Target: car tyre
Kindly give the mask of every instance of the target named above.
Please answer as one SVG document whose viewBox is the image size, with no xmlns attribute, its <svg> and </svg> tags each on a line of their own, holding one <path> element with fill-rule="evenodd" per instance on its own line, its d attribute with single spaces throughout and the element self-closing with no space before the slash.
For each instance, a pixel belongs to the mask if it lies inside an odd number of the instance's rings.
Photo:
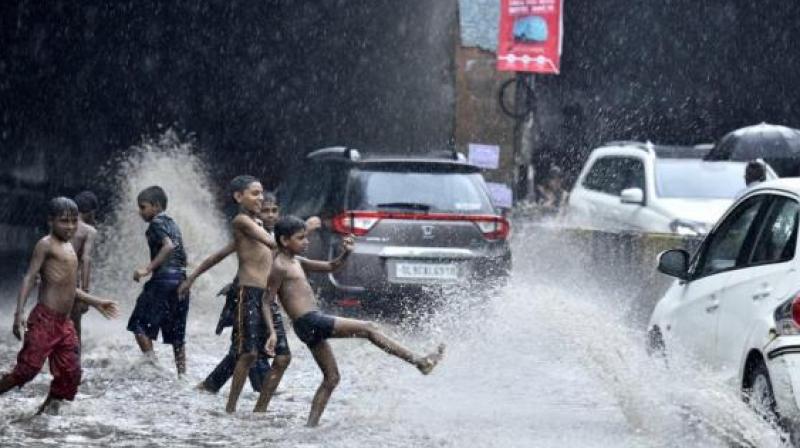
<svg viewBox="0 0 800 448">
<path fill-rule="evenodd" d="M 775 398 L 768 370 L 764 362 L 759 360 L 749 370 L 743 391 L 744 400 L 756 413 L 766 420 L 772 422 L 778 422 L 779 417 L 777 412 Z"/>
</svg>

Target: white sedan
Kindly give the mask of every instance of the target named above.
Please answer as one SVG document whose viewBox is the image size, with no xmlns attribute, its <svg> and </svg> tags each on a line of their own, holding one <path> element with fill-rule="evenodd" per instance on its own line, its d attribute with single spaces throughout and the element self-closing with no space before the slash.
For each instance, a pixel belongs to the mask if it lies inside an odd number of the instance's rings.
<svg viewBox="0 0 800 448">
<path fill-rule="evenodd" d="M 668 353 L 674 350 L 687 350 L 718 373 L 733 386 L 742 390 L 746 399 L 767 416 L 780 416 L 784 421 L 800 423 L 800 261 L 797 256 L 797 238 L 800 207 L 800 178 L 768 181 L 757 186 L 738 199 L 709 233 L 694 256 L 683 250 L 668 250 L 659 256 L 659 271 L 677 278 L 656 306 L 648 325 L 650 347 Z"/>
</svg>

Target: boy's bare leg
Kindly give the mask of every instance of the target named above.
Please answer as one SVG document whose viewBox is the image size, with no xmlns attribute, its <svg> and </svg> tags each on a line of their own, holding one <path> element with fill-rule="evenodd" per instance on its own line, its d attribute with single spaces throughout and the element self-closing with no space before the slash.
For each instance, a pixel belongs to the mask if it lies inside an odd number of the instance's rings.
<svg viewBox="0 0 800 448">
<path fill-rule="evenodd" d="M 345 318 L 335 317 L 332 337 L 339 338 L 355 337 L 369 339 L 372 343 L 388 353 L 402 359 L 415 366 L 424 374 L 430 373 L 443 356 L 444 350 L 444 345 L 440 344 L 434 352 L 424 356 L 418 356 L 402 345 L 382 333 L 379 329 L 377 325 L 372 322 Z"/>
<path fill-rule="evenodd" d="M 145 335 L 141 334 L 136 334 L 135 337 L 137 343 L 143 353 L 153 352 L 153 343 L 151 339 Z"/>
<path fill-rule="evenodd" d="M 178 375 L 184 375 L 186 372 L 186 357 L 185 344 L 181 344 L 179 345 L 173 345 L 173 349 L 176 367 Z"/>
<path fill-rule="evenodd" d="M 11 374 L 4 374 L 0 380 L 0 395 L 1 395 L 8 391 L 17 385 L 15 380 L 13 379 Z"/>
<path fill-rule="evenodd" d="M 49 415 L 57 415 L 61 404 L 61 400 L 53 398 L 49 393 L 47 397 L 43 403 L 38 409 L 35 415 L 40 415 L 46 413 Z"/>
<path fill-rule="evenodd" d="M 226 407 L 226 412 L 231 413 L 235 412 L 238 399 L 247 378 L 248 373 L 257 356 L 255 352 L 240 354 L 235 367 L 228 399 Z"/>
<path fill-rule="evenodd" d="M 313 348 L 311 350 L 313 357 L 323 373 L 323 380 L 313 398 L 311 410 L 307 422 L 307 426 L 312 427 L 317 426 L 324 410 L 333 391 L 339 382 L 340 378 L 336 361 L 331 348 L 327 341 L 322 341 Z"/>
<path fill-rule="evenodd" d="M 280 355 L 276 357 L 272 363 L 269 375 L 265 379 L 261 388 L 261 392 L 254 408 L 254 412 L 265 412 L 275 391 L 281 380 L 283 375 L 289 364 L 292 356 L 286 355 Z"/>
</svg>

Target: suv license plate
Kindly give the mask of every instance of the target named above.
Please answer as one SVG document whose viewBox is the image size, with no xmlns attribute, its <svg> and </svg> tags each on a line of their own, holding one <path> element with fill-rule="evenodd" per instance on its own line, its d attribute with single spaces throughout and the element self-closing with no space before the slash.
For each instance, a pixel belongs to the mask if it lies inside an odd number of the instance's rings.
<svg viewBox="0 0 800 448">
<path fill-rule="evenodd" d="M 429 279 L 458 280 L 458 266 L 454 264 L 428 263 L 408 263 L 402 262 L 396 264 L 396 277 L 404 279 Z"/>
</svg>

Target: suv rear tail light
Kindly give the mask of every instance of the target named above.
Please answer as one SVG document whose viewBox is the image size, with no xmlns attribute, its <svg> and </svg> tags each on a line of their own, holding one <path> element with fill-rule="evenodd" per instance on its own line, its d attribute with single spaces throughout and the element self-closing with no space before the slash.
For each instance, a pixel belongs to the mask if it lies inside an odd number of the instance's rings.
<svg viewBox="0 0 800 448">
<path fill-rule="evenodd" d="M 781 304 L 776 310 L 774 314 L 776 325 L 776 332 L 780 335 L 796 335 L 800 334 L 800 291 L 792 296 L 792 298 Z"/>
<path fill-rule="evenodd" d="M 374 213 L 368 212 L 343 212 L 332 219 L 332 226 L 335 232 L 346 235 L 353 234 L 357 236 L 365 236 L 369 231 L 381 218 Z"/>
<path fill-rule="evenodd" d="M 474 222 L 486 239 L 491 240 L 502 240 L 508 237 L 510 230 L 510 225 L 506 219 L 499 217 L 493 217 L 489 219 L 480 218 L 470 219 Z"/>
<path fill-rule="evenodd" d="M 412 220 L 425 221 L 457 221 L 474 223 L 487 240 L 503 240 L 508 238 L 510 231 L 510 224 L 504 217 L 490 215 L 465 215 L 441 213 L 417 213 L 373 211 L 345 211 L 335 216 L 332 221 L 333 230 L 340 234 L 346 235 L 351 233 L 357 236 L 364 236 L 382 219 Z"/>
</svg>

